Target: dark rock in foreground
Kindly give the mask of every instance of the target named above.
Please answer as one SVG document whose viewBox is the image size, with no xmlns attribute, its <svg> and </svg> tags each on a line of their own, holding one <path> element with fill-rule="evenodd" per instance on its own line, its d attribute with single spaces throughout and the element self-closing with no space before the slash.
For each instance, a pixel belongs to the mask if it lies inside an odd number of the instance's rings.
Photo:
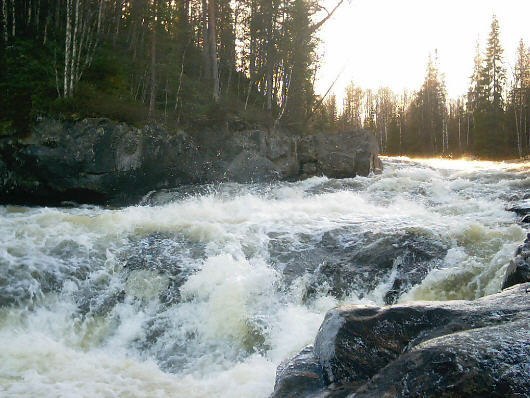
<svg viewBox="0 0 530 398">
<path fill-rule="evenodd" d="M 529 365 L 530 344 L 529 340 L 530 320 L 520 319 L 516 321 L 456 333 L 427 341 L 414 348 L 382 370 L 369 382 L 357 390 L 356 397 L 381 397 L 385 396 L 402 397 L 418 396 L 429 397 L 522 397 L 530 394 Z"/>
<path fill-rule="evenodd" d="M 505 278 L 503 282 L 502 289 L 504 289 L 522 283 L 530 282 L 530 234 L 528 234 L 523 244 L 518 247 L 515 258 L 510 263 L 506 271 Z"/>
<path fill-rule="evenodd" d="M 59 203 L 65 201 L 74 201 L 82 203 L 103 203 L 124 204 L 132 202 L 148 191 L 188 184 L 228 181 L 243 182 L 262 182 L 322 175 L 333 177 L 351 177 L 368 174 L 381 168 L 377 142 L 373 135 L 365 131 L 299 137 L 257 130 L 240 132 L 210 131 L 189 135 L 183 132 L 169 132 L 157 126 L 146 126 L 140 129 L 105 119 L 87 119 L 77 122 L 61 122 L 46 118 L 35 125 L 31 134 L 25 138 L 7 137 L 0 140 L 0 203 Z"/>
<path fill-rule="evenodd" d="M 305 357 L 316 358 L 325 379 L 326 389 L 316 383 L 313 390 L 300 395 L 296 389 L 275 389 L 274 397 L 302 397 L 309 396 L 344 397 L 353 394 L 357 397 L 408 397 L 412 396 L 433 397 L 475 397 L 479 396 L 502 397 L 530 396 L 530 295 L 526 291 L 530 284 L 520 284 L 497 294 L 473 301 L 426 302 L 381 307 L 352 306 L 339 308 L 329 311 L 319 331 L 312 352 L 304 352 Z M 307 381 L 299 381 L 301 372 L 296 369 L 303 369 L 309 364 L 295 360 L 289 373 L 279 371 L 276 386 L 307 385 Z M 311 359 L 312 374 L 318 374 L 319 370 L 314 368 L 315 359 Z"/>
<path fill-rule="evenodd" d="M 282 363 L 277 370 L 277 377 L 275 385 L 275 391 L 274 396 L 283 398 L 298 397 L 305 397 L 320 391 L 323 391 L 326 385 L 323 369 L 320 365 L 318 358 L 314 355 L 313 346 L 307 346 L 298 354 L 294 357 Z"/>
</svg>

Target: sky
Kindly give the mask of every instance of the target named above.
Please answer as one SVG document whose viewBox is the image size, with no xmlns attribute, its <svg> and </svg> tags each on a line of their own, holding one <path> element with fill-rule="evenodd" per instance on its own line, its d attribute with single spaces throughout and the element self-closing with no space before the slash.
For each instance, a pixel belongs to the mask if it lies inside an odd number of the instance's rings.
<svg viewBox="0 0 530 398">
<path fill-rule="evenodd" d="M 322 59 L 316 87 L 318 94 L 324 94 L 332 82 L 340 76 L 332 91 L 341 99 L 345 86 L 352 81 L 364 88 L 390 87 L 396 92 L 419 89 L 424 78 L 427 58 L 437 48 L 440 69 L 444 76 L 449 97 L 455 98 L 465 93 L 469 84 L 469 77 L 472 73 L 475 48 L 478 39 L 482 49 L 485 47 L 493 13 L 498 17 L 508 76 L 512 73 L 516 49 L 521 38 L 530 46 L 530 0 L 351 0 L 344 4 L 320 31 L 321 41 L 320 52 Z M 336 0 L 326 0 L 327 4 L 333 5 Z"/>
</svg>

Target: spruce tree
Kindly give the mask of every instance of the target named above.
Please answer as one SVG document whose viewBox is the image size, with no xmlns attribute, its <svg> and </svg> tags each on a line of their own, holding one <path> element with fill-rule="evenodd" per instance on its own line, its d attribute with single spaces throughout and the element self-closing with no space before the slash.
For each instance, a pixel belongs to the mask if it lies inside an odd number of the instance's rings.
<svg viewBox="0 0 530 398">
<path fill-rule="evenodd" d="M 528 108 L 529 104 L 530 88 L 530 63 L 529 50 L 521 38 L 517 51 L 517 56 L 514 71 L 512 87 L 511 87 L 507 112 L 510 116 L 509 120 L 511 121 L 510 126 L 514 133 L 515 146 L 517 149 L 517 155 L 521 157 L 528 154 L 529 146 L 529 112 Z"/>
<path fill-rule="evenodd" d="M 480 155 L 488 157 L 497 157 L 506 155 L 507 139 L 504 123 L 504 103 L 503 94 L 505 86 L 506 76 L 506 72 L 503 59 L 503 49 L 500 42 L 500 30 L 498 21 L 495 14 L 492 19 L 491 26 L 486 49 L 480 74 L 479 82 L 480 88 L 477 106 L 475 113 L 474 140 L 475 152 Z"/>
<path fill-rule="evenodd" d="M 446 102 L 446 94 L 445 85 L 439 71 L 437 63 L 437 57 L 433 58 L 429 54 L 425 79 L 423 84 L 409 108 L 408 117 L 411 132 L 407 138 L 407 145 L 414 154 L 428 155 L 431 156 L 442 153 L 446 148 L 447 137 L 446 130 L 446 121 L 447 117 Z"/>
<path fill-rule="evenodd" d="M 506 71 L 504 66 L 503 55 L 504 51 L 500 42 L 500 30 L 498 20 L 494 14 L 492 21 L 490 33 L 488 39 L 482 75 L 483 81 L 483 86 L 493 110 L 496 111 L 501 111 L 503 108 L 503 91 L 505 86 L 506 76 Z"/>
</svg>

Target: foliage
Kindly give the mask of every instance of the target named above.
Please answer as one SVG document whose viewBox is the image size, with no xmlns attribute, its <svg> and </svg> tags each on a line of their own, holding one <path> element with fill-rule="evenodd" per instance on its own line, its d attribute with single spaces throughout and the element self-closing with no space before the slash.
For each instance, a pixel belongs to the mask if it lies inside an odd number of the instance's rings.
<svg viewBox="0 0 530 398">
<path fill-rule="evenodd" d="M 1 30 L 0 34 L 2 106 L 1 120 L 12 122 L 20 133 L 28 132 L 33 115 L 50 112 L 73 118 L 89 115 L 106 116 L 137 124 L 149 121 L 198 128 L 211 123 L 223 125 L 230 124 L 245 126 L 263 123 L 272 126 L 285 125 L 304 133 L 314 106 L 314 78 L 317 66 L 317 30 L 331 16 L 324 12 L 319 0 L 209 0 L 72 0 L 56 1 L 4 0 L 0 12 Z"/>
</svg>

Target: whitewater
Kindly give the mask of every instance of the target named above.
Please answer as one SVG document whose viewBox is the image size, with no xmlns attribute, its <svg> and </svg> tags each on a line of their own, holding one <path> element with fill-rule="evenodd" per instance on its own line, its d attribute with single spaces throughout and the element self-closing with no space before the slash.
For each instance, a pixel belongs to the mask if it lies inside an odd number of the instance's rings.
<svg viewBox="0 0 530 398">
<path fill-rule="evenodd" d="M 302 181 L 265 184 L 220 184 L 186 187 L 149 193 L 135 206 L 112 208 L 82 205 L 59 207 L 0 206 L 0 397 L 267 397 L 273 392 L 276 367 L 283 361 L 313 341 L 326 312 L 339 304 L 383 304 L 424 300 L 472 299 L 499 292 L 507 265 L 527 233 L 515 214 L 505 210 L 514 201 L 528 199 L 530 188 L 530 162 L 494 162 L 434 159 L 383 158 L 383 174 L 341 180 L 316 177 Z M 404 275 L 405 264 L 416 271 Z"/>
</svg>

